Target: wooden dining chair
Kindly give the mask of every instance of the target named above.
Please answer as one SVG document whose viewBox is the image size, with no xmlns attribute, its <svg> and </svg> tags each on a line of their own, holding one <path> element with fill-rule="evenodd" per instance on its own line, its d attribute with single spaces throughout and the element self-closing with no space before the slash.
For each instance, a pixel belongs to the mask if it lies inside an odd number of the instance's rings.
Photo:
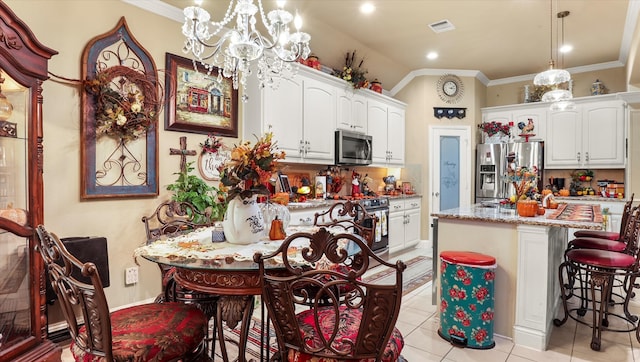
<svg viewBox="0 0 640 362">
<path fill-rule="evenodd" d="M 164 236 L 168 237 L 173 236 L 203 227 L 212 226 L 213 223 L 210 216 L 200 211 L 191 204 L 187 202 L 180 202 L 172 200 L 168 200 L 160 204 L 151 215 L 142 217 L 142 221 L 145 226 L 145 230 L 148 244 Z M 165 264 L 158 263 L 161 273 L 161 281 L 162 293 L 156 298 L 156 302 L 169 301 L 179 301 L 189 303 L 197 303 L 202 310 L 209 316 L 213 316 L 215 312 L 215 305 L 217 298 L 213 296 L 195 292 L 184 288 L 177 284 L 174 279 L 175 268 Z"/>
<path fill-rule="evenodd" d="M 179 361 L 200 361 L 206 351 L 203 343 L 207 326 L 207 318 L 204 313 L 194 306 L 181 303 L 152 303 L 126 308 L 110 313 L 108 305 L 96 265 L 90 262 L 82 263 L 67 251 L 64 245 L 56 235 L 48 231 L 41 225 L 36 228 L 39 242 L 36 247 L 43 259 L 52 285 L 59 301 L 72 338 L 70 349 L 76 361 Z M 79 272 L 83 276 L 90 279 L 90 283 L 84 283 L 73 276 Z"/>
<path fill-rule="evenodd" d="M 339 228 L 346 232 L 350 232 L 362 235 L 367 242 L 369 247 L 372 248 L 375 235 L 376 226 L 379 221 L 375 216 L 367 212 L 365 208 L 358 202 L 354 202 L 350 200 L 344 201 L 336 201 L 328 210 L 314 214 L 314 226 L 321 226 Z"/>
<path fill-rule="evenodd" d="M 256 253 L 253 260 L 258 264 L 262 288 L 262 296 L 275 331 L 281 361 L 344 360 L 363 361 L 368 360 L 383 361 L 397 361 L 404 345 L 402 334 L 395 326 L 401 306 L 403 272 L 407 266 L 400 260 L 394 264 L 386 262 L 374 254 L 361 236 L 351 233 L 331 233 L 326 227 L 321 227 L 314 233 L 300 232 L 288 236 L 276 251 L 267 255 Z M 371 259 L 392 270 L 396 278 L 392 284 L 380 284 L 365 281 L 362 277 L 369 268 Z M 364 257 L 360 265 L 355 266 L 350 262 L 347 243 L 352 243 Z M 344 295 L 338 290 L 348 290 L 348 295 Z"/>
</svg>

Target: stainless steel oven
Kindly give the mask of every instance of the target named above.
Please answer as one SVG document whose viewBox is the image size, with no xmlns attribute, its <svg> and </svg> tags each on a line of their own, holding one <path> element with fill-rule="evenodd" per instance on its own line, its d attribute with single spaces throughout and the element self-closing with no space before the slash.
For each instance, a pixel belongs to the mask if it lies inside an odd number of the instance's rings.
<svg viewBox="0 0 640 362">
<path fill-rule="evenodd" d="M 370 214 L 378 219 L 376 226 L 372 248 L 372 251 L 382 259 L 387 260 L 389 255 L 388 240 L 389 236 L 388 229 L 389 205 L 389 198 L 376 198 L 374 199 L 365 199 L 360 201 L 365 210 Z M 372 223 L 371 217 L 363 220 L 363 225 L 366 227 L 371 227 Z"/>
</svg>

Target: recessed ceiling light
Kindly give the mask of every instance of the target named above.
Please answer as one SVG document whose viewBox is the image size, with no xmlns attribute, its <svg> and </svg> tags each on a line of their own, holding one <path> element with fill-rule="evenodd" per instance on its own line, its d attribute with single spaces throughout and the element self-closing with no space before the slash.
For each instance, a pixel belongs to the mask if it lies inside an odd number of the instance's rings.
<svg viewBox="0 0 640 362">
<path fill-rule="evenodd" d="M 376 10 L 374 9 L 376 9 L 374 4 L 370 2 L 365 2 L 367 3 L 363 3 L 360 7 L 360 12 L 364 14 L 370 14 Z"/>
<path fill-rule="evenodd" d="M 559 51 L 562 53 L 568 53 L 572 51 L 573 50 L 573 46 L 569 44 L 566 44 L 561 47 L 560 47 Z"/>
<path fill-rule="evenodd" d="M 438 53 L 433 51 L 428 53 L 427 52 L 426 58 L 430 60 L 434 60 L 434 59 L 438 58 Z"/>
</svg>

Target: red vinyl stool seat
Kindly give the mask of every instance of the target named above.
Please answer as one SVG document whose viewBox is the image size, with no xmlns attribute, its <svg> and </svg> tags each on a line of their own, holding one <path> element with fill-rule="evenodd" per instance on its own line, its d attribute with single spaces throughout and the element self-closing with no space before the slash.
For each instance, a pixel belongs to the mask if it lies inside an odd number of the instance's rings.
<svg viewBox="0 0 640 362">
<path fill-rule="evenodd" d="M 626 243 L 614 240 L 597 238 L 593 237 L 583 237 L 574 239 L 569 242 L 569 249 L 591 249 L 612 251 L 619 252 L 623 252 L 626 248 Z"/>
<path fill-rule="evenodd" d="M 575 249 L 567 252 L 566 255 L 567 259 L 574 262 L 582 264 L 587 264 L 596 267 L 611 269 L 623 269 L 630 268 L 635 261 L 635 257 L 632 255 L 604 250 L 588 249 Z"/>
<path fill-rule="evenodd" d="M 599 230 L 579 230 L 574 233 L 575 238 L 598 238 L 610 240 L 615 241 L 619 241 L 620 237 L 620 232 L 614 232 Z"/>
</svg>

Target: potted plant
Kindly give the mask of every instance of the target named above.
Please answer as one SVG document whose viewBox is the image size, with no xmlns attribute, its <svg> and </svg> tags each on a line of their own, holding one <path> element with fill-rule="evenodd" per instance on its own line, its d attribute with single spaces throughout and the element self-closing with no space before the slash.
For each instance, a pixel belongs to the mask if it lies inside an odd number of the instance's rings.
<svg viewBox="0 0 640 362">
<path fill-rule="evenodd" d="M 209 209 L 209 213 L 205 213 L 211 216 L 211 220 L 194 220 L 194 222 L 201 223 L 207 223 L 207 221 L 222 221 L 227 205 L 225 193 L 214 187 L 209 185 L 203 180 L 195 175 L 189 173 L 194 170 L 193 162 L 188 162 L 184 172 L 175 173 L 178 177 L 175 182 L 167 186 L 167 190 L 173 191 L 172 200 L 180 202 L 187 202 L 191 204 L 198 210 L 204 213 Z"/>
</svg>

